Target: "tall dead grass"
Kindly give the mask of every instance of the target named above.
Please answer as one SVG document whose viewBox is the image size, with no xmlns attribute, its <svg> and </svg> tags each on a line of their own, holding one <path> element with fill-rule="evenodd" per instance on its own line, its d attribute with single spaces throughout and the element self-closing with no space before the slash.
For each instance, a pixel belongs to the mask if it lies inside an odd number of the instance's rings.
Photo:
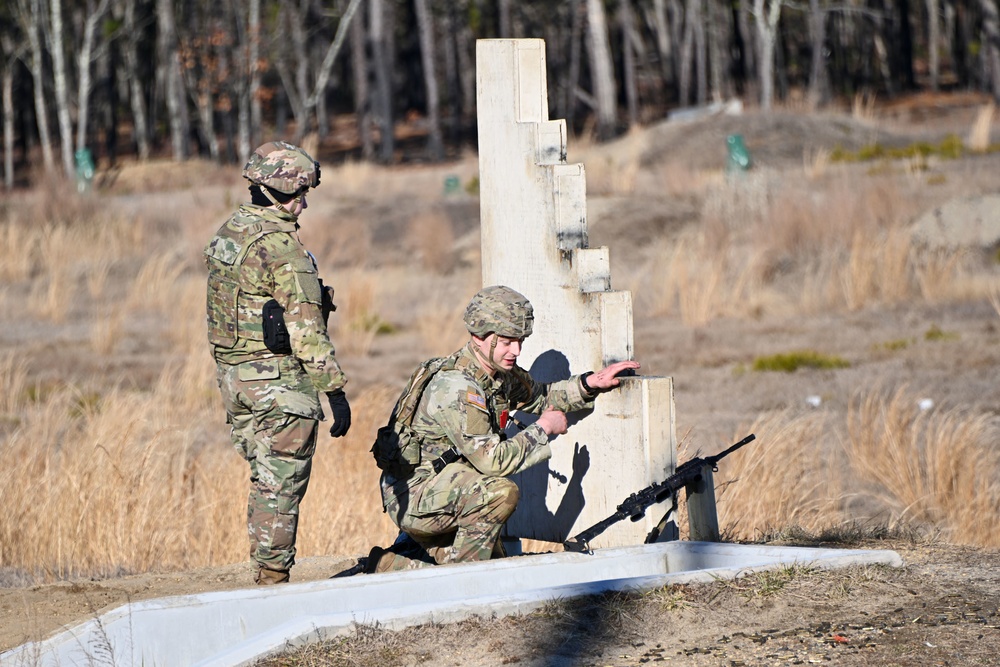
<svg viewBox="0 0 1000 667">
<path fill-rule="evenodd" d="M 915 526 L 942 535 L 952 543 L 991 547 L 1000 546 L 1000 453 L 994 448 L 1000 433 L 994 416 L 953 409 L 921 411 L 916 397 L 903 386 L 888 397 L 876 392 L 860 397 L 848 415 L 846 424 L 838 424 L 822 412 L 799 414 L 784 412 L 764 416 L 750 427 L 759 440 L 724 459 L 715 477 L 720 523 L 727 537 L 751 541 L 782 527 L 796 526 L 812 533 L 862 520 L 884 522 L 888 527 Z M 857 508 L 866 508 L 874 514 L 860 517 Z"/>
<path fill-rule="evenodd" d="M 840 462 L 836 456 L 837 440 L 827 415 L 817 412 L 798 415 L 785 412 L 763 416 L 747 430 L 756 434 L 758 441 L 737 451 L 724 460 L 715 479 L 717 488 L 719 520 L 727 535 L 737 539 L 753 540 L 780 526 L 797 525 L 809 530 L 817 530 L 839 520 L 845 480 L 835 472 Z"/>
<path fill-rule="evenodd" d="M 21 412 L 21 424 L 2 445 L 9 464 L 0 469 L 0 499 L 10 520 L 0 521 L 0 562 L 43 580 L 159 570 L 174 570 L 243 561 L 248 551 L 245 522 L 248 468 L 231 447 L 221 425 L 223 414 L 217 400 L 201 390 L 205 382 L 200 371 L 186 368 L 165 375 L 152 395 L 115 388 L 100 395 L 66 386 L 41 403 L 13 406 Z M 390 390 L 372 390 L 353 399 L 354 421 L 351 434 L 340 442 L 321 435 L 310 490 L 302 509 L 300 555 L 355 554 L 395 536 L 380 509 L 376 469 L 370 458 L 368 437 L 383 422 L 394 398 Z M 23 381 L 23 374 L 8 363 L 4 369 L 4 384 L 12 388 Z M 204 431 L 207 424 L 218 424 L 209 438 Z"/>
<path fill-rule="evenodd" d="M 654 294 L 652 311 L 661 315 L 678 314 L 687 326 L 702 326 L 718 317 L 756 317 L 767 313 L 783 315 L 857 309 L 916 300 L 936 302 L 948 299 L 988 298 L 995 277 L 983 273 L 970 253 L 958 249 L 933 250 L 914 243 L 907 227 L 916 210 L 891 180 L 871 178 L 861 187 L 846 180 L 824 189 L 800 188 L 776 183 L 761 175 L 753 182 L 725 183 L 707 199 L 701 225 L 673 239 L 665 239 L 650 259 L 649 283 L 641 290 Z"/>
<path fill-rule="evenodd" d="M 862 399 L 849 415 L 849 436 L 847 454 L 851 470 L 875 489 L 881 499 L 893 509 L 893 518 L 898 521 L 913 520 L 938 527 L 949 540 L 993 547 L 1000 546 L 1000 453 L 996 449 L 998 431 L 992 415 L 969 413 L 959 408 L 920 410 L 914 397 L 903 387 L 887 399 L 874 395 Z"/>
</svg>

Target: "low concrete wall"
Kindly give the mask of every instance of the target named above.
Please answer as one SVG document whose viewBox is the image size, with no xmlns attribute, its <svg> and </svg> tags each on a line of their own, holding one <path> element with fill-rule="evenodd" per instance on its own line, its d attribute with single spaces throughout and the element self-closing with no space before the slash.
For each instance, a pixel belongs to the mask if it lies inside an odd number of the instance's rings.
<svg viewBox="0 0 1000 667">
<path fill-rule="evenodd" d="M 138 665 L 175 667 L 185 665 L 224 667 L 249 664 L 265 655 L 350 632 L 356 624 L 376 624 L 393 629 L 422 623 L 456 621 L 474 615 L 506 615 L 530 611 L 552 600 L 613 590 L 645 590 L 678 583 L 705 582 L 798 563 L 826 569 L 856 564 L 903 565 L 896 552 L 735 545 L 693 542 L 665 543 L 597 550 L 592 554 L 552 553 L 391 573 L 144 601 L 125 605 L 42 642 L 24 645 L 0 655 L 0 666 Z"/>
</svg>

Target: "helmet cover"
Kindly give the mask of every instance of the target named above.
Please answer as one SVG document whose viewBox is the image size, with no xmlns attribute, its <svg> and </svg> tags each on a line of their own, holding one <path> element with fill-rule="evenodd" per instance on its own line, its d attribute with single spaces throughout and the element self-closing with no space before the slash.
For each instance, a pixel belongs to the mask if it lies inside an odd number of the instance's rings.
<svg viewBox="0 0 1000 667">
<path fill-rule="evenodd" d="M 491 286 L 482 289 L 472 298 L 465 311 L 463 319 L 469 332 L 482 339 L 491 333 L 510 338 L 521 339 L 527 338 L 533 331 L 533 307 L 525 296 L 507 286 Z"/>
<path fill-rule="evenodd" d="M 313 188 L 319 185 L 320 175 L 319 163 L 301 148 L 282 141 L 274 141 L 262 145 L 253 152 L 243 170 L 243 177 L 255 184 L 268 187 L 288 195 L 296 194 L 303 188 Z"/>
</svg>

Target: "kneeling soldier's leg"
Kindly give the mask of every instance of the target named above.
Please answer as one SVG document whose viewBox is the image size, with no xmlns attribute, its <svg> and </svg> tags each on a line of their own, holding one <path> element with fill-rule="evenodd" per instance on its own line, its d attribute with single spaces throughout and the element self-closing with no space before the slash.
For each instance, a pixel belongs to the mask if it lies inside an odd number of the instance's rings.
<svg viewBox="0 0 1000 667">
<path fill-rule="evenodd" d="M 519 490 L 515 483 L 506 478 L 481 476 L 465 490 L 459 500 L 457 517 L 458 529 L 454 539 L 452 560 L 456 562 L 484 560 L 489 560 L 500 532 L 504 524 L 516 508 L 519 497 Z"/>
</svg>

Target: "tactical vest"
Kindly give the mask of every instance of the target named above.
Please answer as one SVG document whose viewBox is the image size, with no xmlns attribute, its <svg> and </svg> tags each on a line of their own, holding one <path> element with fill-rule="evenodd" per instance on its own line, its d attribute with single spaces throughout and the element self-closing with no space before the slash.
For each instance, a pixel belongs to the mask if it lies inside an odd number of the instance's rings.
<svg viewBox="0 0 1000 667">
<path fill-rule="evenodd" d="M 262 312 L 264 305 L 271 299 L 271 295 L 259 293 L 257 286 L 245 284 L 242 275 L 241 266 L 254 243 L 270 233 L 294 231 L 294 223 L 279 223 L 248 214 L 241 209 L 223 225 L 205 249 L 208 274 L 207 320 L 209 341 L 216 346 L 228 349 L 232 348 L 241 340 L 260 342 L 262 347 L 264 338 Z"/>
</svg>

